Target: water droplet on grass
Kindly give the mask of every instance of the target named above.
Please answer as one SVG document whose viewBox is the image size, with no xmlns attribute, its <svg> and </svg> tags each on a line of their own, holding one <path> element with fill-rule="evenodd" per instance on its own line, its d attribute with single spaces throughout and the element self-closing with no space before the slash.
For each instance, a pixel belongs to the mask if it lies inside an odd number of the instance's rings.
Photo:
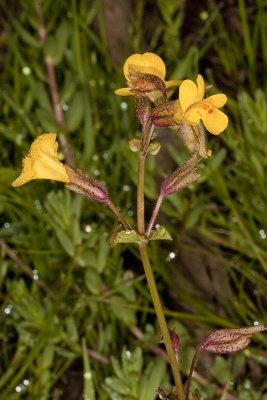
<svg viewBox="0 0 267 400">
<path fill-rule="evenodd" d="M 90 372 L 86 372 L 85 374 L 84 372 L 84 378 L 88 380 L 92 378 L 92 374 Z"/>
<path fill-rule="evenodd" d="M 130 360 L 132 355 L 130 351 L 128 349 L 125 354 L 126 354 L 127 359 Z"/>
<path fill-rule="evenodd" d="M 90 225 L 86 225 L 85 228 L 85 232 L 90 233 L 92 232 L 92 227 Z"/>
<path fill-rule="evenodd" d="M 125 102 L 121 102 L 120 106 L 123 111 L 127 110 L 128 106 L 129 105 Z"/>
<path fill-rule="evenodd" d="M 26 76 L 30 75 L 31 74 L 31 70 L 28 66 L 24 66 L 22 69 L 22 73 Z"/>
<path fill-rule="evenodd" d="M 208 12 L 205 10 L 203 10 L 200 14 L 200 19 L 203 21 L 207 20 L 209 16 Z"/>
<path fill-rule="evenodd" d="M 32 272 L 33 274 L 33 278 L 34 280 L 38 280 L 39 279 L 38 272 L 35 268 Z"/>
</svg>

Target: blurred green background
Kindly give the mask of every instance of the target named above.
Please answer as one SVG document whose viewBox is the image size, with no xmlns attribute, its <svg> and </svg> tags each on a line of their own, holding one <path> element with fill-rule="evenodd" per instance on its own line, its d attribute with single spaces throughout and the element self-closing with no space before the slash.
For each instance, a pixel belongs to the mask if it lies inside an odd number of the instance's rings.
<svg viewBox="0 0 267 400">
<path fill-rule="evenodd" d="M 59 182 L 33 181 L 19 188 L 11 188 L 11 182 L 19 175 L 22 157 L 28 152 L 31 142 L 41 133 L 62 131 L 53 111 L 44 59 L 49 56 L 54 66 L 64 121 L 64 132 L 71 147 L 76 166 L 107 185 L 111 198 L 133 225 L 136 217 L 135 209 L 137 156 L 128 149 L 128 140 L 139 133 L 140 126 L 135 117 L 134 100 L 115 96 L 113 90 L 126 85 L 121 67 L 129 54 L 154 51 L 164 59 L 167 67 L 167 79 L 195 79 L 198 72 L 214 87 L 213 91 L 227 93 L 228 102 L 225 108 L 230 120 L 228 129 L 219 137 L 208 136 L 208 146 L 214 155 L 200 163 L 201 178 L 189 188 L 165 200 L 158 221 L 164 224 L 174 238 L 173 242 L 151 242 L 149 252 L 170 327 L 175 327 L 181 342 L 180 360 L 183 377 L 187 374 L 195 346 L 201 343 L 208 333 L 218 328 L 251 325 L 256 321 L 266 324 L 267 218 L 266 206 L 267 122 L 266 77 L 267 63 L 266 0 L 235 0 L 195 2 L 191 0 L 85 0 L 57 1 L 8 0 L 0 2 L 0 161 L 0 282 L 1 288 L 0 327 L 0 400 L 32 399 L 151 400 L 156 399 L 155 388 L 160 385 L 170 389 L 170 370 L 159 347 L 160 335 L 137 249 L 131 244 L 108 248 L 109 237 L 118 223 L 107 208 L 69 192 Z M 235 355 L 221 356 L 202 354 L 193 384 L 207 399 L 266 400 L 266 336 L 256 335 L 248 349 Z M 161 180 L 188 156 L 177 133 L 158 129 L 158 137 L 163 147 L 159 155 L 148 159 L 146 183 L 147 219 L 151 214 Z M 45 43 L 40 37 L 40 9 L 46 33 Z M 63 159 L 61 147 L 58 156 Z"/>
</svg>

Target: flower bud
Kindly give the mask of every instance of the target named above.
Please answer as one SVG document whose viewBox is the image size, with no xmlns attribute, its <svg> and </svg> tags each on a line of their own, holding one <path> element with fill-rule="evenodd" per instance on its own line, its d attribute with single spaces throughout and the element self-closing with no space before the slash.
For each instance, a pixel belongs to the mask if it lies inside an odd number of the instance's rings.
<svg viewBox="0 0 267 400">
<path fill-rule="evenodd" d="M 169 333 L 173 348 L 177 362 L 178 364 L 179 362 L 179 342 L 180 342 L 178 334 L 176 332 L 175 328 L 171 330 L 169 329 L 168 328 Z M 164 343 L 164 340 L 162 336 L 160 344 L 161 343 Z"/>
<path fill-rule="evenodd" d="M 163 80 L 157 76 L 152 74 L 147 74 L 139 72 L 131 68 L 129 68 L 129 79 L 127 83 L 130 88 L 131 88 L 133 92 L 137 93 L 141 93 L 147 94 L 153 92 L 162 92 L 157 95 L 161 96 L 163 95 L 165 99 L 166 97 L 166 88 L 165 84 Z"/>
<path fill-rule="evenodd" d="M 174 101 L 170 101 L 159 105 L 154 108 L 151 113 L 151 120 L 154 125 L 161 127 L 170 127 L 180 125 L 182 122 L 182 113 L 180 117 L 180 115 L 181 109 L 179 103 L 179 101 L 175 100 Z"/>
<path fill-rule="evenodd" d="M 96 201 L 104 203 L 108 200 L 108 193 L 106 187 L 96 180 L 86 175 L 79 169 L 74 169 L 66 164 L 66 169 L 71 183 L 64 184 L 67 188 L 77 193 Z"/>
<path fill-rule="evenodd" d="M 161 195 L 166 196 L 177 192 L 181 190 L 188 185 L 197 179 L 201 175 L 196 173 L 195 173 L 197 161 L 197 153 L 194 153 L 192 157 L 188 160 L 180 167 L 177 168 L 163 183 L 161 187 Z"/>
<path fill-rule="evenodd" d="M 256 333 L 261 332 L 266 329 L 261 325 L 255 325 L 251 327 L 245 327 L 234 329 L 221 329 L 211 333 L 204 342 L 201 347 L 206 350 L 211 352 L 218 353 L 226 353 L 235 352 L 244 349 L 250 342 L 250 338 Z"/>
</svg>

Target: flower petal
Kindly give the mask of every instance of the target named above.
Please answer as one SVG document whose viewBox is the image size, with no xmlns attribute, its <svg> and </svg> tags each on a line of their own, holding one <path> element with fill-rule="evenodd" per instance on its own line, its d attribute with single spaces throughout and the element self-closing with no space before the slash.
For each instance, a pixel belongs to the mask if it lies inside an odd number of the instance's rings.
<svg viewBox="0 0 267 400">
<path fill-rule="evenodd" d="M 39 158 L 40 156 L 40 152 L 46 153 L 50 155 L 58 161 L 57 158 L 57 152 L 58 144 L 56 141 L 56 133 L 46 133 L 48 134 L 43 134 L 37 137 L 32 144 L 30 149 L 29 156 L 31 160 L 35 160 Z"/>
<path fill-rule="evenodd" d="M 221 132 L 225 130 L 228 124 L 228 118 L 224 113 L 219 110 L 215 108 L 213 112 L 211 113 L 203 113 L 202 119 L 205 126 L 207 130 L 211 133 L 215 135 L 219 135 Z"/>
<path fill-rule="evenodd" d="M 31 168 L 31 161 L 29 156 L 27 156 L 22 160 L 23 167 L 22 171 L 20 175 L 12 184 L 13 188 L 14 187 L 20 186 L 28 182 L 33 179 L 34 179 L 34 173 Z"/>
<path fill-rule="evenodd" d="M 185 113 L 189 106 L 193 104 L 197 96 L 198 92 L 197 86 L 196 85 L 193 81 L 189 80 L 184 80 L 180 86 L 179 93 L 179 99 L 183 113 Z"/>
<path fill-rule="evenodd" d="M 165 65 L 162 59 L 156 54 L 147 52 L 143 54 L 134 54 L 129 57 L 126 61 L 123 68 L 124 74 L 127 80 L 129 80 L 129 67 L 138 72 L 146 74 L 152 74 L 157 76 L 161 79 L 164 80 L 166 74 L 166 70 Z"/>
<path fill-rule="evenodd" d="M 126 96 L 133 95 L 133 93 L 132 93 L 130 88 L 121 88 L 116 90 L 115 89 L 114 93 L 121 96 Z"/>
<path fill-rule="evenodd" d="M 186 112 L 184 116 L 183 122 L 184 122 L 190 125 L 198 125 L 202 116 L 201 109 L 200 111 L 199 107 L 191 107 L 193 108 L 189 108 Z"/>
<path fill-rule="evenodd" d="M 58 144 L 56 141 L 56 133 L 48 133 L 40 136 L 32 143 L 29 154 L 24 158 L 23 163 L 23 168 L 21 174 L 12 184 L 12 186 L 20 186 L 29 181 L 33 179 L 51 179 L 60 181 L 65 182 L 70 182 L 65 166 L 58 160 L 57 153 Z"/>
<path fill-rule="evenodd" d="M 214 95 L 209 97 L 205 100 L 208 102 L 214 107 L 219 108 L 223 107 L 226 103 L 227 102 L 227 98 L 226 95 L 222 94 L 216 94 Z"/>
<path fill-rule="evenodd" d="M 203 99 L 205 92 L 205 85 L 204 80 L 202 76 L 202 75 L 199 74 L 197 78 L 197 80 L 198 92 L 196 101 L 201 101 Z"/>
</svg>

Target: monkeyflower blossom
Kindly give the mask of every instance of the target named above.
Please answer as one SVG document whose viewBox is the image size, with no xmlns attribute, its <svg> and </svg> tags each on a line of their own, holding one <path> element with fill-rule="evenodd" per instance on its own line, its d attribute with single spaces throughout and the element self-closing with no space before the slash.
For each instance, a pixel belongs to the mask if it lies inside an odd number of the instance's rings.
<svg viewBox="0 0 267 400">
<path fill-rule="evenodd" d="M 137 92 L 144 92 L 142 93 L 157 91 L 166 92 L 166 89 L 181 85 L 181 81 L 175 80 L 165 81 L 166 71 L 165 65 L 162 59 L 156 54 L 147 52 L 143 54 L 134 54 L 127 58 L 123 68 L 124 75 L 129 86 L 128 88 L 122 88 L 115 90 L 115 94 L 122 96 L 126 96 L 133 95 Z M 172 94 L 168 91 L 168 95 Z"/>
<path fill-rule="evenodd" d="M 188 79 L 182 82 L 179 89 L 179 99 L 158 105 L 154 108 L 151 114 L 152 121 L 156 126 L 175 127 L 184 124 L 192 126 L 199 126 L 201 120 L 208 131 L 215 135 L 219 135 L 228 126 L 228 117 L 223 112 L 218 109 L 225 105 L 227 98 L 225 94 L 216 94 L 206 98 L 204 98 L 205 90 L 205 84 L 202 76 L 198 74 L 197 81 L 197 85 L 192 81 Z"/>
<path fill-rule="evenodd" d="M 64 182 L 67 188 L 93 200 L 104 203 L 108 201 L 108 192 L 104 185 L 92 178 L 86 175 L 80 169 L 75 169 L 70 166 L 62 164 L 58 159 L 57 154 L 58 143 L 56 141 L 56 133 L 48 133 L 40 136 L 32 143 L 29 154 L 23 159 L 23 168 L 21 174 L 12 184 L 12 186 L 20 186 L 34 179 L 50 179 Z"/>
<path fill-rule="evenodd" d="M 58 159 L 57 154 L 58 143 L 56 141 L 56 133 L 47 133 L 40 136 L 36 138 L 32 144 L 28 155 L 24 158 L 22 163 L 23 167 L 22 171 L 20 175 L 12 184 L 14 187 L 22 185 L 32 180 L 37 179 L 50 179 L 68 183 L 70 182 L 70 180 L 65 167 Z"/>
<path fill-rule="evenodd" d="M 192 81 L 188 79 L 182 82 L 179 91 L 179 101 L 182 112 L 182 121 L 190 125 L 198 125 L 201 119 L 205 127 L 209 132 L 215 135 L 219 135 L 224 130 L 225 130 L 228 124 L 228 117 L 223 112 L 217 109 L 225 105 L 227 101 L 226 95 L 222 94 L 216 94 L 204 99 L 205 89 L 204 78 L 198 74 L 197 81 L 197 85 Z M 177 116 L 180 116 L 179 111 Z"/>
</svg>

